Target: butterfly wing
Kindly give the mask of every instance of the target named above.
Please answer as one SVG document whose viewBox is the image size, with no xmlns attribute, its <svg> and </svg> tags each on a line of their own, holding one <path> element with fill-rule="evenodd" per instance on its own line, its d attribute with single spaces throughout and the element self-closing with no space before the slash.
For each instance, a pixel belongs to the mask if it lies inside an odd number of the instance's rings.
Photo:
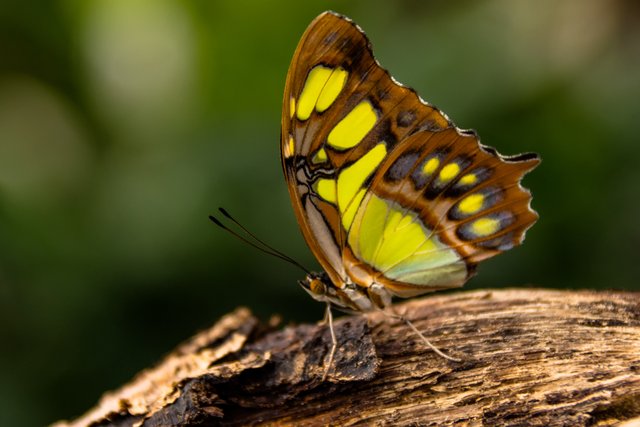
<svg viewBox="0 0 640 427">
<path fill-rule="evenodd" d="M 349 232 L 343 258 L 358 283 L 381 282 L 392 294 L 407 297 L 434 290 L 462 285 L 473 273 L 478 262 L 496 255 L 521 243 L 527 230 L 539 217 L 530 207 L 531 194 L 520 186 L 521 177 L 539 163 L 538 157 L 532 153 L 505 158 L 491 148 L 480 144 L 475 133 L 451 127 L 437 132 L 418 131 L 400 142 L 379 166 L 368 187 Z"/>
<path fill-rule="evenodd" d="M 418 102 L 417 95 L 410 89 L 397 85 L 386 71 L 375 61 L 368 41 L 360 29 L 348 19 L 331 12 L 324 12 L 311 23 L 300 40 L 288 72 L 283 101 L 281 148 L 283 167 L 295 213 L 305 238 L 312 251 L 332 280 L 338 286 L 348 278 L 342 260 L 342 252 L 346 239 L 345 224 L 352 220 L 362 195 L 360 191 L 367 174 L 371 174 L 383 155 L 380 148 L 366 158 L 366 165 L 361 161 L 358 168 L 351 171 L 351 179 L 345 174 L 339 187 L 333 183 L 338 177 L 340 171 L 366 154 L 384 137 L 390 147 L 418 126 L 448 127 L 449 123 L 445 117 L 434 108 Z M 401 112 L 398 130 L 390 129 L 383 115 L 390 116 L 396 110 Z"/>
<path fill-rule="evenodd" d="M 413 90 L 397 83 L 374 59 L 368 39 L 351 20 L 327 11 L 312 22 L 301 39 L 290 66 L 284 93 L 281 150 L 283 167 L 296 216 L 308 244 L 336 287 L 350 281 L 366 287 L 377 281 L 398 295 L 406 296 L 462 284 L 468 277 L 476 262 L 507 249 L 506 236 L 510 236 L 512 245 L 520 242 L 525 231 L 537 218 L 528 206 L 530 195 L 519 186 L 519 179 L 539 161 L 533 155 L 505 159 L 491 149 L 481 146 L 474 134 L 457 129 L 442 112 L 421 100 Z M 499 217 L 510 206 L 511 219 Z"/>
</svg>

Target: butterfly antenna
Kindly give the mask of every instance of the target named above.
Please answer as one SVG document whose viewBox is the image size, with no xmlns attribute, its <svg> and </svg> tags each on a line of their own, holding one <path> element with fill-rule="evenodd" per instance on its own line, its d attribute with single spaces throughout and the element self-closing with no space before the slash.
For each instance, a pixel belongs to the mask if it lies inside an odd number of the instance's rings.
<svg viewBox="0 0 640 427">
<path fill-rule="evenodd" d="M 259 250 L 267 254 L 283 260 L 292 264 L 303 270 L 306 274 L 310 274 L 310 271 L 295 260 L 264 242 L 244 227 L 225 210 L 219 207 L 219 211 L 236 225 L 249 236 L 254 240 L 252 240 L 231 229 L 225 225 L 218 219 L 212 215 L 209 215 L 209 219 L 216 225 L 242 241 Z"/>
<path fill-rule="evenodd" d="M 298 263 L 292 258 L 268 244 L 259 238 L 245 227 L 238 221 L 227 212 L 224 208 L 220 207 L 219 210 L 222 214 L 230 220 L 257 242 L 265 247 L 273 253 L 298 265 Z M 303 269 L 308 273 L 307 269 Z"/>
</svg>

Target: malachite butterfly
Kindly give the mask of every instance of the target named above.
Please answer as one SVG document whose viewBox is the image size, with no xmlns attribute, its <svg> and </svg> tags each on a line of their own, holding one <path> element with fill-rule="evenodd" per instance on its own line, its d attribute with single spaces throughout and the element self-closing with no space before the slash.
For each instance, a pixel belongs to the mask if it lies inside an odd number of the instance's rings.
<svg viewBox="0 0 640 427">
<path fill-rule="evenodd" d="M 415 91 L 398 83 L 374 58 L 370 43 L 362 30 L 350 19 L 332 12 L 324 12 L 313 21 L 302 36 L 292 60 L 285 85 L 282 116 L 281 159 L 295 213 L 307 243 L 325 271 L 309 274 L 300 284 L 315 299 L 344 310 L 363 312 L 389 307 L 393 296 L 406 298 L 434 291 L 462 286 L 474 273 L 478 263 L 520 244 L 538 216 L 530 207 L 531 194 L 520 185 L 521 178 L 539 164 L 539 156 L 530 153 L 507 157 L 480 143 L 475 131 L 458 129 L 444 113 L 420 98 Z"/>
</svg>

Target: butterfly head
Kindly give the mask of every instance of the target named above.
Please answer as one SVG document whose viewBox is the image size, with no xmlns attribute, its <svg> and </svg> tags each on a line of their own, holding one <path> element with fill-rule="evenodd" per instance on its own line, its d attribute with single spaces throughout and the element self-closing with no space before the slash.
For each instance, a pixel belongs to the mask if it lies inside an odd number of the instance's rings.
<svg viewBox="0 0 640 427">
<path fill-rule="evenodd" d="M 321 273 L 311 272 L 304 279 L 299 281 L 299 283 L 306 292 L 314 299 L 321 302 L 334 302 L 338 297 L 333 284 L 326 273 Z"/>
<path fill-rule="evenodd" d="M 308 294 L 314 299 L 320 302 L 328 303 L 337 308 L 350 311 L 369 311 L 371 308 L 371 304 L 365 293 L 357 289 L 358 287 L 353 284 L 343 284 L 342 289 L 336 286 L 325 272 L 318 273 L 312 272 L 307 275 L 304 280 L 298 282 Z"/>
<path fill-rule="evenodd" d="M 318 273 L 313 272 L 308 274 L 305 279 L 298 282 L 308 294 L 317 301 L 328 303 L 337 308 L 341 309 L 346 312 L 367 312 L 378 308 L 382 309 L 391 304 L 391 295 L 381 284 L 373 283 L 367 287 L 362 287 L 350 282 L 344 283 L 340 287 L 333 283 L 326 272 Z"/>
</svg>

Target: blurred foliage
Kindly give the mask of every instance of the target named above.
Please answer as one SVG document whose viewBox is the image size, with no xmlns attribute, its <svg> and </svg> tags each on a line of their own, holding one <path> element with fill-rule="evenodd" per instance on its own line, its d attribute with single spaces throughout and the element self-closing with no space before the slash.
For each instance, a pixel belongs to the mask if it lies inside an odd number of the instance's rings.
<svg viewBox="0 0 640 427">
<path fill-rule="evenodd" d="M 297 41 L 312 18 L 329 7 L 353 18 L 368 32 L 380 61 L 400 81 L 417 89 L 424 98 L 443 109 L 459 126 L 476 128 L 485 142 L 508 154 L 534 150 L 543 156 L 543 164 L 525 179 L 541 217 L 522 247 L 484 263 L 468 288 L 535 284 L 544 287 L 639 289 L 640 206 L 639 129 L 640 7 L 632 0 L 457 1 L 313 1 L 95 0 L 30 1 L 4 0 L 0 15 L 0 425 L 39 425 L 78 415 L 95 403 L 102 391 L 116 387 L 199 328 L 203 328 L 236 306 L 246 305 L 263 317 L 280 312 L 287 322 L 320 320 L 324 308 L 307 297 L 296 284 L 301 272 L 240 243 L 209 223 L 206 216 L 222 204 L 265 240 L 308 265 L 316 265 L 299 232 L 282 177 L 279 159 L 279 114 L 285 75 Z"/>
</svg>

